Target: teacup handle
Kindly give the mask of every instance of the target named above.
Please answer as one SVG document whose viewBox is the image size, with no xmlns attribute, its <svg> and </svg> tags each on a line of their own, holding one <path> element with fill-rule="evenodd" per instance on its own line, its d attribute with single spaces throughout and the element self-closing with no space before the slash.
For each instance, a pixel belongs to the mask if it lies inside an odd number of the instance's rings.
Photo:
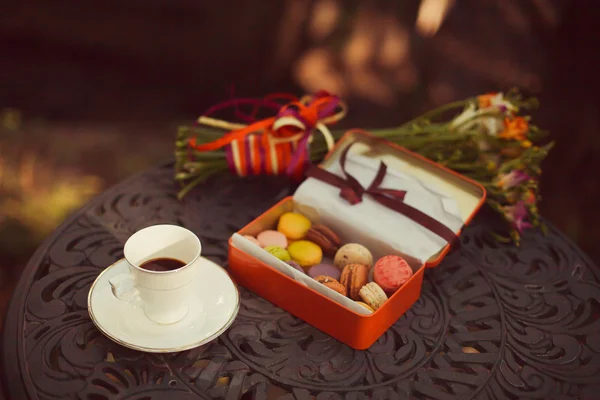
<svg viewBox="0 0 600 400">
<path fill-rule="evenodd" d="M 119 300 L 124 301 L 131 304 L 136 305 L 140 303 L 140 298 L 138 289 L 136 288 L 133 276 L 129 273 L 121 273 L 109 279 L 109 283 L 111 287 L 112 294 Z"/>
</svg>

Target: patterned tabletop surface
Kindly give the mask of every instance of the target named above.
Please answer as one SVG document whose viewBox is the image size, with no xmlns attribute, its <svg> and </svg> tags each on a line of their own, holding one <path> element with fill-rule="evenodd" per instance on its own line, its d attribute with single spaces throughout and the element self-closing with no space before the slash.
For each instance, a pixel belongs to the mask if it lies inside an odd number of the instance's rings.
<svg viewBox="0 0 600 400">
<path fill-rule="evenodd" d="M 547 237 L 536 231 L 526 235 L 520 249 L 496 243 L 489 235 L 496 222 L 492 216 L 481 213 L 463 235 L 461 249 L 450 254 L 439 267 L 427 271 L 420 300 L 367 351 L 355 351 L 243 288 L 240 313 L 232 327 L 220 338 L 198 349 L 167 355 L 146 354 L 127 349 L 108 340 L 95 328 L 87 314 L 87 296 L 90 286 L 101 270 L 122 257 L 122 245 L 129 235 L 140 228 L 157 223 L 178 223 L 191 229 L 202 239 L 204 255 L 225 266 L 228 236 L 292 190 L 281 180 L 222 178 L 208 181 L 181 202 L 176 199 L 171 166 L 165 165 L 134 177 L 103 193 L 57 229 L 36 252 L 22 276 L 8 311 L 2 339 L 2 381 L 7 399 L 193 399 L 197 398 L 238 399 L 381 399 L 388 398 L 439 399 L 552 398 L 557 399 L 596 398 L 600 390 L 600 270 L 566 238 L 552 227 Z"/>
</svg>

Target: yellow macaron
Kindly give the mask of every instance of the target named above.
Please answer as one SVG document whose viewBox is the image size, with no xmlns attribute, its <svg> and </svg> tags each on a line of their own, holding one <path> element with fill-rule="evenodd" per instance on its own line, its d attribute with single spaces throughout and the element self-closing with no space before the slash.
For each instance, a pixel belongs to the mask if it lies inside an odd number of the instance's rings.
<svg viewBox="0 0 600 400">
<path fill-rule="evenodd" d="M 289 244 L 287 249 L 292 259 L 304 268 L 314 265 L 319 264 L 322 260 L 323 255 L 322 250 L 319 246 L 312 242 L 305 240 L 299 240 Z"/>
<path fill-rule="evenodd" d="M 365 308 L 371 312 L 374 312 L 375 310 L 367 304 L 363 302 L 359 301 L 357 301 L 355 302 Z"/>
<path fill-rule="evenodd" d="M 377 283 L 373 282 L 369 282 L 360 289 L 359 294 L 363 301 L 370 306 L 373 310 L 377 310 L 379 308 L 389 299 L 383 290 Z"/>
<path fill-rule="evenodd" d="M 277 230 L 285 235 L 288 239 L 292 240 L 296 240 L 304 238 L 311 227 L 311 222 L 308 218 L 303 215 L 299 213 L 292 212 L 288 212 L 281 215 L 278 223 Z"/>
</svg>

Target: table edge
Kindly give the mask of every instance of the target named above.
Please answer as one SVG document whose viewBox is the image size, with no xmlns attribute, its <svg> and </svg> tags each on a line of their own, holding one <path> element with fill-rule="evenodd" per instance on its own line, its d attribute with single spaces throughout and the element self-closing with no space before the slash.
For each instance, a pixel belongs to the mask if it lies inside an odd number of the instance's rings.
<svg viewBox="0 0 600 400">
<path fill-rule="evenodd" d="M 17 283 L 8 303 L 0 335 L 0 363 L 4 372 L 0 380 L 0 387 L 8 399 L 31 399 L 28 387 L 23 377 L 23 366 L 20 361 L 16 363 L 9 363 L 9 355 L 15 360 L 21 360 L 18 356 L 22 349 L 14 344 L 8 342 L 11 338 L 18 337 L 23 321 L 23 315 L 16 312 L 10 312 L 18 305 L 20 310 L 26 297 L 25 288 L 29 287 L 41 260 L 57 237 L 69 226 L 79 218 L 84 211 L 98 203 L 111 191 L 125 185 L 149 172 L 174 165 L 174 160 L 170 160 L 153 167 L 142 170 L 121 181 L 114 184 L 99 193 L 75 211 L 52 231 L 42 242 L 30 258 L 18 279 Z M 13 382 L 9 386 L 8 382 Z"/>
</svg>

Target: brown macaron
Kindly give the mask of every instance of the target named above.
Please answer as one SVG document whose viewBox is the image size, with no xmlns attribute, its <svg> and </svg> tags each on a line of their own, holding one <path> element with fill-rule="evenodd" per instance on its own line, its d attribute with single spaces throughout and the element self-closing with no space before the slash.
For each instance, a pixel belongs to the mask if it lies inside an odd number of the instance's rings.
<svg viewBox="0 0 600 400">
<path fill-rule="evenodd" d="M 330 256 L 334 256 L 338 250 L 341 245 L 341 241 L 337 234 L 330 229 L 326 226 L 321 224 L 314 224 L 308 231 L 306 235 L 306 240 L 312 241 L 318 245 L 322 248 L 324 254 Z"/>
<path fill-rule="evenodd" d="M 324 275 L 320 275 L 315 278 L 314 279 L 318 282 L 339 293 L 345 296 L 347 295 L 346 288 L 339 282 L 333 278 Z"/>
<path fill-rule="evenodd" d="M 349 264 L 345 266 L 341 274 L 340 283 L 345 287 L 349 297 L 354 300 L 361 300 L 359 292 L 362 287 L 368 283 L 369 268 L 365 265 L 359 264 L 353 263 L 355 264 Z"/>
</svg>

